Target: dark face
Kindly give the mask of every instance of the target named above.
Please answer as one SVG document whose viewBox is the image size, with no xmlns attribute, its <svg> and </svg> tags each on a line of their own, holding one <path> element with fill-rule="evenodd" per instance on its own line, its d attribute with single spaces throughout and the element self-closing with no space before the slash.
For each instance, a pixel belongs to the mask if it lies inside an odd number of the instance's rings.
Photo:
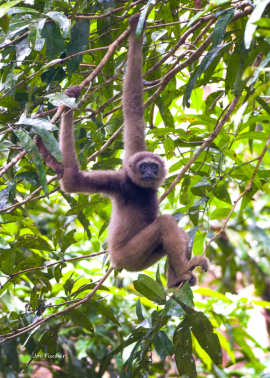
<svg viewBox="0 0 270 378">
<path fill-rule="evenodd" d="M 141 179 L 144 181 L 148 181 L 152 182 L 155 181 L 159 171 L 159 165 L 155 163 L 152 163 L 144 162 L 139 165 L 139 170 L 141 175 Z"/>
</svg>

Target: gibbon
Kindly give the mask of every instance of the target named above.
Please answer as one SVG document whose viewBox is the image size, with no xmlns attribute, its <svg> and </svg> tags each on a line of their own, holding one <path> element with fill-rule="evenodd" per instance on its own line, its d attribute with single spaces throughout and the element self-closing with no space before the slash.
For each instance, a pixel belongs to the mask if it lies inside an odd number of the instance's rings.
<svg viewBox="0 0 270 378">
<path fill-rule="evenodd" d="M 141 271 L 151 266 L 164 256 L 168 255 L 169 262 L 168 275 L 168 288 L 177 286 L 183 281 L 189 281 L 190 286 L 196 284 L 196 276 L 191 272 L 196 266 L 200 266 L 204 271 L 208 271 L 209 263 L 207 258 L 198 255 L 191 259 L 191 254 L 188 247 L 188 237 L 184 230 L 178 227 L 176 220 L 171 215 L 158 215 L 159 208 L 157 190 L 164 180 L 166 173 L 164 162 L 159 156 L 147 151 L 144 138 L 145 125 L 144 121 L 142 67 L 142 56 L 143 34 L 136 40 L 136 28 L 140 14 L 135 14 L 129 20 L 131 31 L 130 35 L 127 68 L 124 83 L 123 101 L 124 123 L 124 148 L 125 152 L 122 169 L 117 171 L 110 170 L 106 171 L 96 170 L 89 172 L 81 171 L 78 164 L 74 146 L 73 125 L 73 111 L 66 107 L 61 120 L 60 137 L 60 147 L 63 157 L 64 174 L 61 180 L 62 189 L 68 193 L 101 193 L 111 198 L 113 208 L 109 226 L 109 253 L 112 266 L 118 270 L 125 269 L 129 271 Z M 80 94 L 80 87 L 76 86 L 64 91 L 68 96 L 78 98 Z"/>
</svg>

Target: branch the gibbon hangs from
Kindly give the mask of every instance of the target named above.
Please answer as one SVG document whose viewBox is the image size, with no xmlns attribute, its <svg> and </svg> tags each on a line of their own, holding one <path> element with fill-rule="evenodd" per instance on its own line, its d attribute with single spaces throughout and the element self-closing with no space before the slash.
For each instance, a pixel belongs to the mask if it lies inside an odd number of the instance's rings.
<svg viewBox="0 0 270 378">
<path fill-rule="evenodd" d="M 73 111 L 66 107 L 61 120 L 60 139 L 60 147 L 63 157 L 64 174 L 61 180 L 62 189 L 68 193 L 101 193 L 111 198 L 113 207 L 109 228 L 109 253 L 112 266 L 118 270 L 125 269 L 129 271 L 141 271 L 151 266 L 164 256 L 168 255 L 169 262 L 168 275 L 168 288 L 177 286 L 183 281 L 188 281 L 193 286 L 196 282 L 196 276 L 191 272 L 197 265 L 207 272 L 209 265 L 208 259 L 198 255 L 191 259 L 191 254 L 188 247 L 188 237 L 184 230 L 178 227 L 177 223 L 173 217 L 168 215 L 158 216 L 159 207 L 158 203 L 157 190 L 164 180 L 166 173 L 164 162 L 159 156 L 147 151 L 145 143 L 145 129 L 143 103 L 142 56 L 143 34 L 136 40 L 136 28 L 140 14 L 130 16 L 129 22 L 131 28 L 126 75 L 124 81 L 123 105 L 124 119 L 124 146 L 125 152 L 122 170 L 110 171 L 95 170 L 90 172 L 80 170 L 77 160 L 74 144 L 73 127 Z M 80 94 L 80 87 L 76 86 L 64 91 L 68 96 L 78 98 Z"/>
</svg>

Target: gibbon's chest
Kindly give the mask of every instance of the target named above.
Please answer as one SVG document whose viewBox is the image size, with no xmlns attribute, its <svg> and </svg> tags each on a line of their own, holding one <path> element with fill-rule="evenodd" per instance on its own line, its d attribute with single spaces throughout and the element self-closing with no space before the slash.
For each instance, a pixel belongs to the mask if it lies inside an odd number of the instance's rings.
<svg viewBox="0 0 270 378">
<path fill-rule="evenodd" d="M 128 185 L 123 185 L 121 193 L 121 206 L 127 210 L 133 210 L 133 214 L 139 215 L 143 218 L 152 221 L 157 217 L 159 205 L 158 204 L 157 192 L 156 189 L 149 188 L 142 188 L 135 185 L 129 182 Z"/>
</svg>

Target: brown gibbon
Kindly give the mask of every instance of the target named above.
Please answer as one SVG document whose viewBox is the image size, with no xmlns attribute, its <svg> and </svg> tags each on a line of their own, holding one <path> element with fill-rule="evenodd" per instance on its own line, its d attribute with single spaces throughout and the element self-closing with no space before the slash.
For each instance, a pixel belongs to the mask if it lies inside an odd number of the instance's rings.
<svg viewBox="0 0 270 378">
<path fill-rule="evenodd" d="M 81 171 L 77 161 L 76 152 L 74 147 L 73 124 L 73 112 L 66 107 L 61 121 L 60 138 L 60 146 L 63 157 L 64 174 L 61 180 L 62 189 L 68 193 L 100 193 L 111 198 L 113 208 L 109 226 L 109 253 L 112 266 L 118 270 L 125 269 L 129 271 L 141 271 L 151 266 L 164 256 L 168 255 L 169 262 L 168 275 L 168 288 L 177 286 L 183 281 L 188 281 L 193 286 L 196 282 L 196 276 L 191 272 L 197 265 L 207 272 L 209 265 L 208 258 L 198 255 L 191 259 L 191 253 L 188 246 L 188 237 L 184 230 L 178 227 L 176 220 L 171 215 L 158 215 L 159 209 L 157 190 L 164 180 L 166 173 L 164 162 L 159 156 L 147 151 L 144 136 L 145 130 L 143 100 L 142 57 L 143 33 L 136 41 L 136 28 L 140 14 L 136 14 L 129 19 L 131 30 L 129 41 L 129 46 L 127 68 L 124 83 L 123 103 L 124 121 L 124 148 L 125 152 L 122 169 L 117 171 L 107 170 L 109 171 L 96 170 L 89 172 Z M 78 98 L 80 94 L 80 87 L 76 86 L 64 91 L 68 96 Z"/>
</svg>

